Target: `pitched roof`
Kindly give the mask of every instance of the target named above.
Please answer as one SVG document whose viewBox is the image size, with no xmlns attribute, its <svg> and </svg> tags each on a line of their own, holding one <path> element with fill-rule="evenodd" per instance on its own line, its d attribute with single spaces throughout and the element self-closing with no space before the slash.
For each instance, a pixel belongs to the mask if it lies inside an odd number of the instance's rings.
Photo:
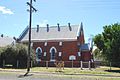
<svg viewBox="0 0 120 80">
<path fill-rule="evenodd" d="M 31 40 L 34 41 L 43 41 L 58 40 L 68 40 L 66 41 L 71 40 L 77 40 L 77 36 L 79 35 L 79 31 L 80 27 L 79 25 L 71 25 L 69 26 L 61 26 L 57 27 L 59 26 L 44 27 L 40 27 L 32 28 L 31 31 Z M 19 39 L 20 42 L 27 42 L 28 40 L 29 35 L 29 31 L 27 27 L 20 36 Z"/>
<path fill-rule="evenodd" d="M 4 47 L 8 45 L 11 45 L 14 41 L 14 39 L 7 36 L 0 36 L 0 47 Z"/>
</svg>

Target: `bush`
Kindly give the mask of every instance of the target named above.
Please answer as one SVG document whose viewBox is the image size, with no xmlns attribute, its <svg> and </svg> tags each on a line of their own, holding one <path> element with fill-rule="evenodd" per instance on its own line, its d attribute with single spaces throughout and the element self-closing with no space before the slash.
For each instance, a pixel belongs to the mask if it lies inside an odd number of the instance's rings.
<svg viewBox="0 0 120 80">
<path fill-rule="evenodd" d="M 3 49 L 1 49 L 0 54 L 1 54 L 0 61 L 1 59 L 1 64 L 3 64 L 3 60 L 5 60 L 5 64 L 9 64 L 13 66 L 15 69 L 17 66 L 17 61 L 19 61 L 19 63 L 18 67 L 21 68 L 26 68 L 27 66 L 27 54 L 28 50 L 27 52 L 28 49 L 26 45 L 21 44 L 17 44 L 13 46 L 8 46 Z M 35 57 L 34 59 L 33 53 L 31 53 L 31 57 L 32 55 L 31 60 L 33 60 L 34 62 Z"/>
<path fill-rule="evenodd" d="M 0 46 L 0 68 L 2 65 L 2 59 L 1 55 L 4 49 L 5 48 L 1 48 Z"/>
</svg>

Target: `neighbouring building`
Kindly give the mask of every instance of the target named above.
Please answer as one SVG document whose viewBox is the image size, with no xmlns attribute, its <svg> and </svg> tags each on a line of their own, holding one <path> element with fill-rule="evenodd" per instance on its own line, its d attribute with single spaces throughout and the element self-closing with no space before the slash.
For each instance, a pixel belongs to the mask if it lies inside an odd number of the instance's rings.
<svg viewBox="0 0 120 80">
<path fill-rule="evenodd" d="M 58 23 L 57 26 L 49 26 L 48 23 L 46 27 L 39 27 L 39 25 L 38 24 L 36 28 L 32 28 L 31 31 L 31 45 L 34 50 L 35 50 L 36 60 L 39 64 L 41 66 L 45 66 L 45 61 L 49 61 L 51 63 L 48 65 L 54 66 L 54 61 L 65 61 L 65 66 L 71 66 L 73 64 L 73 66 L 78 67 L 80 66 L 80 61 L 91 61 L 91 63 L 93 59 L 92 58 L 91 48 L 90 48 L 89 44 L 85 44 L 84 37 L 83 25 L 81 22 L 81 25 L 71 25 L 69 22 L 67 26 L 60 26 Z M 27 27 L 22 33 L 18 39 L 18 42 L 24 43 L 28 43 L 29 35 L 29 28 Z M 71 61 L 73 61 L 73 62 L 71 65 Z"/>
<path fill-rule="evenodd" d="M 2 33 L 0 36 L 0 47 L 4 47 L 10 45 L 14 45 L 15 41 L 13 38 L 6 36 L 5 37 Z"/>
</svg>

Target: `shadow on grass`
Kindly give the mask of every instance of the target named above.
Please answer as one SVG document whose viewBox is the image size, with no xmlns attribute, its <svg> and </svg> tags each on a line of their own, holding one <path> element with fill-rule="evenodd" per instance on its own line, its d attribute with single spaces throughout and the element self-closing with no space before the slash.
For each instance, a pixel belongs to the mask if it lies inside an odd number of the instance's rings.
<svg viewBox="0 0 120 80">
<path fill-rule="evenodd" d="M 19 75 L 18 78 L 22 78 L 26 77 L 33 76 L 33 74 L 28 74 L 26 75 Z"/>
<path fill-rule="evenodd" d="M 114 73 L 112 72 L 116 73 L 120 73 L 120 70 L 105 70 L 105 71 L 110 72 Z"/>
<path fill-rule="evenodd" d="M 54 72 L 65 73 L 62 71 L 56 71 Z"/>
</svg>

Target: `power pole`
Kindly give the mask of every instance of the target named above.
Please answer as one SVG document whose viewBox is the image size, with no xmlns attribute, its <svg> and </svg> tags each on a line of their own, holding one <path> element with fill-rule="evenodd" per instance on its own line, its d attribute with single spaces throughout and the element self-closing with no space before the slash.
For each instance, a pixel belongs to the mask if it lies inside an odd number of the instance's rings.
<svg viewBox="0 0 120 80">
<path fill-rule="evenodd" d="M 37 11 L 32 5 L 32 1 L 34 0 L 30 0 L 30 2 L 26 2 L 28 3 L 26 4 L 30 6 L 29 10 L 30 14 L 29 16 L 30 20 L 29 21 L 29 40 L 28 47 L 28 51 L 27 64 L 27 71 L 24 76 L 26 76 L 30 71 L 30 60 L 31 48 L 31 31 L 32 19 L 32 12 L 35 11 L 36 12 Z M 36 0 L 33 1 L 36 2 Z"/>
</svg>

